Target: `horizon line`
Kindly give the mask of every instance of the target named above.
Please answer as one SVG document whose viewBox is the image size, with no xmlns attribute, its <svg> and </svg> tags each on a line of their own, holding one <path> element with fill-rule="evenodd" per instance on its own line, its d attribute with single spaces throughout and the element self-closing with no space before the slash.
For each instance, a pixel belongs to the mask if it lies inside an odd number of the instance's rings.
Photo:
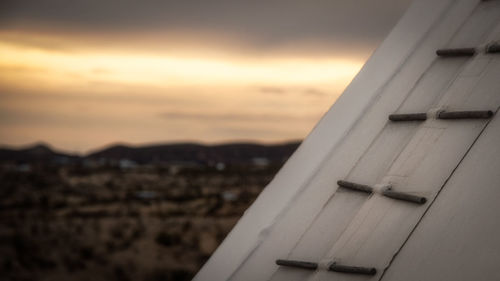
<svg viewBox="0 0 500 281">
<path fill-rule="evenodd" d="M 49 143 L 44 141 L 38 141 L 27 144 L 18 145 L 4 144 L 0 144 L 0 149 L 19 150 L 27 149 L 39 146 L 46 146 L 54 152 L 61 153 L 73 156 L 86 156 L 112 147 L 121 146 L 132 148 L 139 148 L 157 146 L 190 144 L 210 147 L 234 144 L 247 144 L 267 146 L 282 145 L 294 143 L 301 143 L 304 139 L 289 139 L 291 140 L 275 141 L 270 142 L 254 140 L 241 140 L 213 142 L 195 141 L 193 140 L 177 141 L 153 142 L 149 143 L 136 144 L 124 142 L 114 142 L 91 149 L 86 152 L 68 151 L 69 150 L 60 149 Z"/>
</svg>

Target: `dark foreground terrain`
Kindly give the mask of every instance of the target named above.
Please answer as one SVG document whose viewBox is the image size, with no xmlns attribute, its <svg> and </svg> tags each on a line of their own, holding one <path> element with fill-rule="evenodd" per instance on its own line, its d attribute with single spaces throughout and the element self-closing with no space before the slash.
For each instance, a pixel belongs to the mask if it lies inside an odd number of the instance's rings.
<svg viewBox="0 0 500 281">
<path fill-rule="evenodd" d="M 273 177 L 281 164 L 270 163 L 258 159 L 252 164 L 224 165 L 149 164 L 137 165 L 129 161 L 112 165 L 79 162 L 65 165 L 27 164 L 2 164 L 0 170 L 0 280 L 190 280 L 212 253 L 264 187 Z"/>
</svg>

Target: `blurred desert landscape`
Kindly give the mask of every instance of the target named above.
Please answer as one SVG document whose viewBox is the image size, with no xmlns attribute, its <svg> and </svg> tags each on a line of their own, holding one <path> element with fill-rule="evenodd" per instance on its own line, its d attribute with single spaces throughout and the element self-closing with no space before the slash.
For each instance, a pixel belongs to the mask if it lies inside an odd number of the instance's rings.
<svg viewBox="0 0 500 281">
<path fill-rule="evenodd" d="M 0 149 L 0 193 L 0 262 L 1 280 L 190 280 L 209 257 L 299 144 L 299 142 L 268 146 L 249 144 L 231 144 L 216 146 L 189 144 L 154 146 L 138 148 L 115 146 L 84 156 L 67 155 L 42 144 L 22 149 Z"/>
<path fill-rule="evenodd" d="M 29 280 L 190 280 L 207 260 L 243 214 L 290 156 L 342 93 L 408 7 L 410 0 L 268 1 L 173 1 L 97 0 L 75 1 L 47 0 L 1 0 L 0 8 L 0 281 Z"/>
</svg>

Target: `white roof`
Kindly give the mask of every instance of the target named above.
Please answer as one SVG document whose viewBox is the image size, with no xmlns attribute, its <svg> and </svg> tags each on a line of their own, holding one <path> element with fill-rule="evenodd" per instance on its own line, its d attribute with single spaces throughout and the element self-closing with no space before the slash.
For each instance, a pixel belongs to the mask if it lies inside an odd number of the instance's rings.
<svg viewBox="0 0 500 281">
<path fill-rule="evenodd" d="M 456 0 L 416 0 L 398 24 L 337 101 L 245 214 L 193 280 L 467 280 L 500 280 L 500 221 L 497 217 L 500 212 L 500 118 L 496 113 L 492 118 L 442 120 L 437 116 L 440 111 L 497 111 L 500 105 L 500 54 L 485 53 L 485 45 L 500 39 L 500 1 Z M 333 262 L 343 265 L 377 268 L 376 276 L 366 276 L 328 271 Z M 417 204 L 387 197 L 382 193 L 389 184 L 395 191 L 427 198 L 426 204 Z M 442 58 L 436 55 L 437 49 L 475 47 L 475 56 Z M 387 119 L 392 113 L 427 113 L 427 121 L 393 122 Z M 318 269 L 310 270 L 276 265 L 277 258 L 318 263 Z M 370 194 L 355 191 L 336 185 L 339 179 L 371 186 L 375 191 Z"/>
</svg>

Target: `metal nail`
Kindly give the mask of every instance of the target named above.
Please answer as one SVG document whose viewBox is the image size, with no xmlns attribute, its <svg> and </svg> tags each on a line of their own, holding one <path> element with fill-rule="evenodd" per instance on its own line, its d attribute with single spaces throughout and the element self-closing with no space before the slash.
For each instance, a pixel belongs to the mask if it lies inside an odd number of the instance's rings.
<svg viewBox="0 0 500 281">
<path fill-rule="evenodd" d="M 411 113 L 409 114 L 390 114 L 389 116 L 389 120 L 394 121 L 425 121 L 427 118 L 427 114 L 425 113 Z"/>
<path fill-rule="evenodd" d="M 353 190 L 367 193 L 371 193 L 373 192 L 373 188 L 367 185 L 360 184 L 342 180 L 338 180 L 340 181 L 337 181 L 338 186 L 349 189 Z"/>
<path fill-rule="evenodd" d="M 487 119 L 492 117 L 493 116 L 493 112 L 489 110 L 485 110 L 487 111 L 449 111 L 451 112 L 443 111 L 439 112 L 437 116 L 439 120 L 440 119 Z"/>
<path fill-rule="evenodd" d="M 460 57 L 467 56 L 467 57 L 475 55 L 476 51 L 475 48 L 454 48 L 452 49 L 440 49 L 436 51 L 436 54 L 441 57 Z"/>
<path fill-rule="evenodd" d="M 357 274 L 370 275 L 375 275 L 377 271 L 376 268 L 370 267 L 364 267 L 352 266 L 340 265 L 336 263 L 330 264 L 329 271 L 331 271 L 345 273 Z"/>
<path fill-rule="evenodd" d="M 385 196 L 394 199 L 406 201 L 415 203 L 419 204 L 423 204 L 427 202 L 427 199 L 424 197 L 401 192 L 394 191 L 390 189 L 386 189 L 381 193 Z"/>
<path fill-rule="evenodd" d="M 317 263 L 301 261 L 293 260 L 291 260 L 279 259 L 275 261 L 277 265 L 289 267 L 302 268 L 302 269 L 315 270 L 318 268 L 318 264 Z"/>
</svg>

